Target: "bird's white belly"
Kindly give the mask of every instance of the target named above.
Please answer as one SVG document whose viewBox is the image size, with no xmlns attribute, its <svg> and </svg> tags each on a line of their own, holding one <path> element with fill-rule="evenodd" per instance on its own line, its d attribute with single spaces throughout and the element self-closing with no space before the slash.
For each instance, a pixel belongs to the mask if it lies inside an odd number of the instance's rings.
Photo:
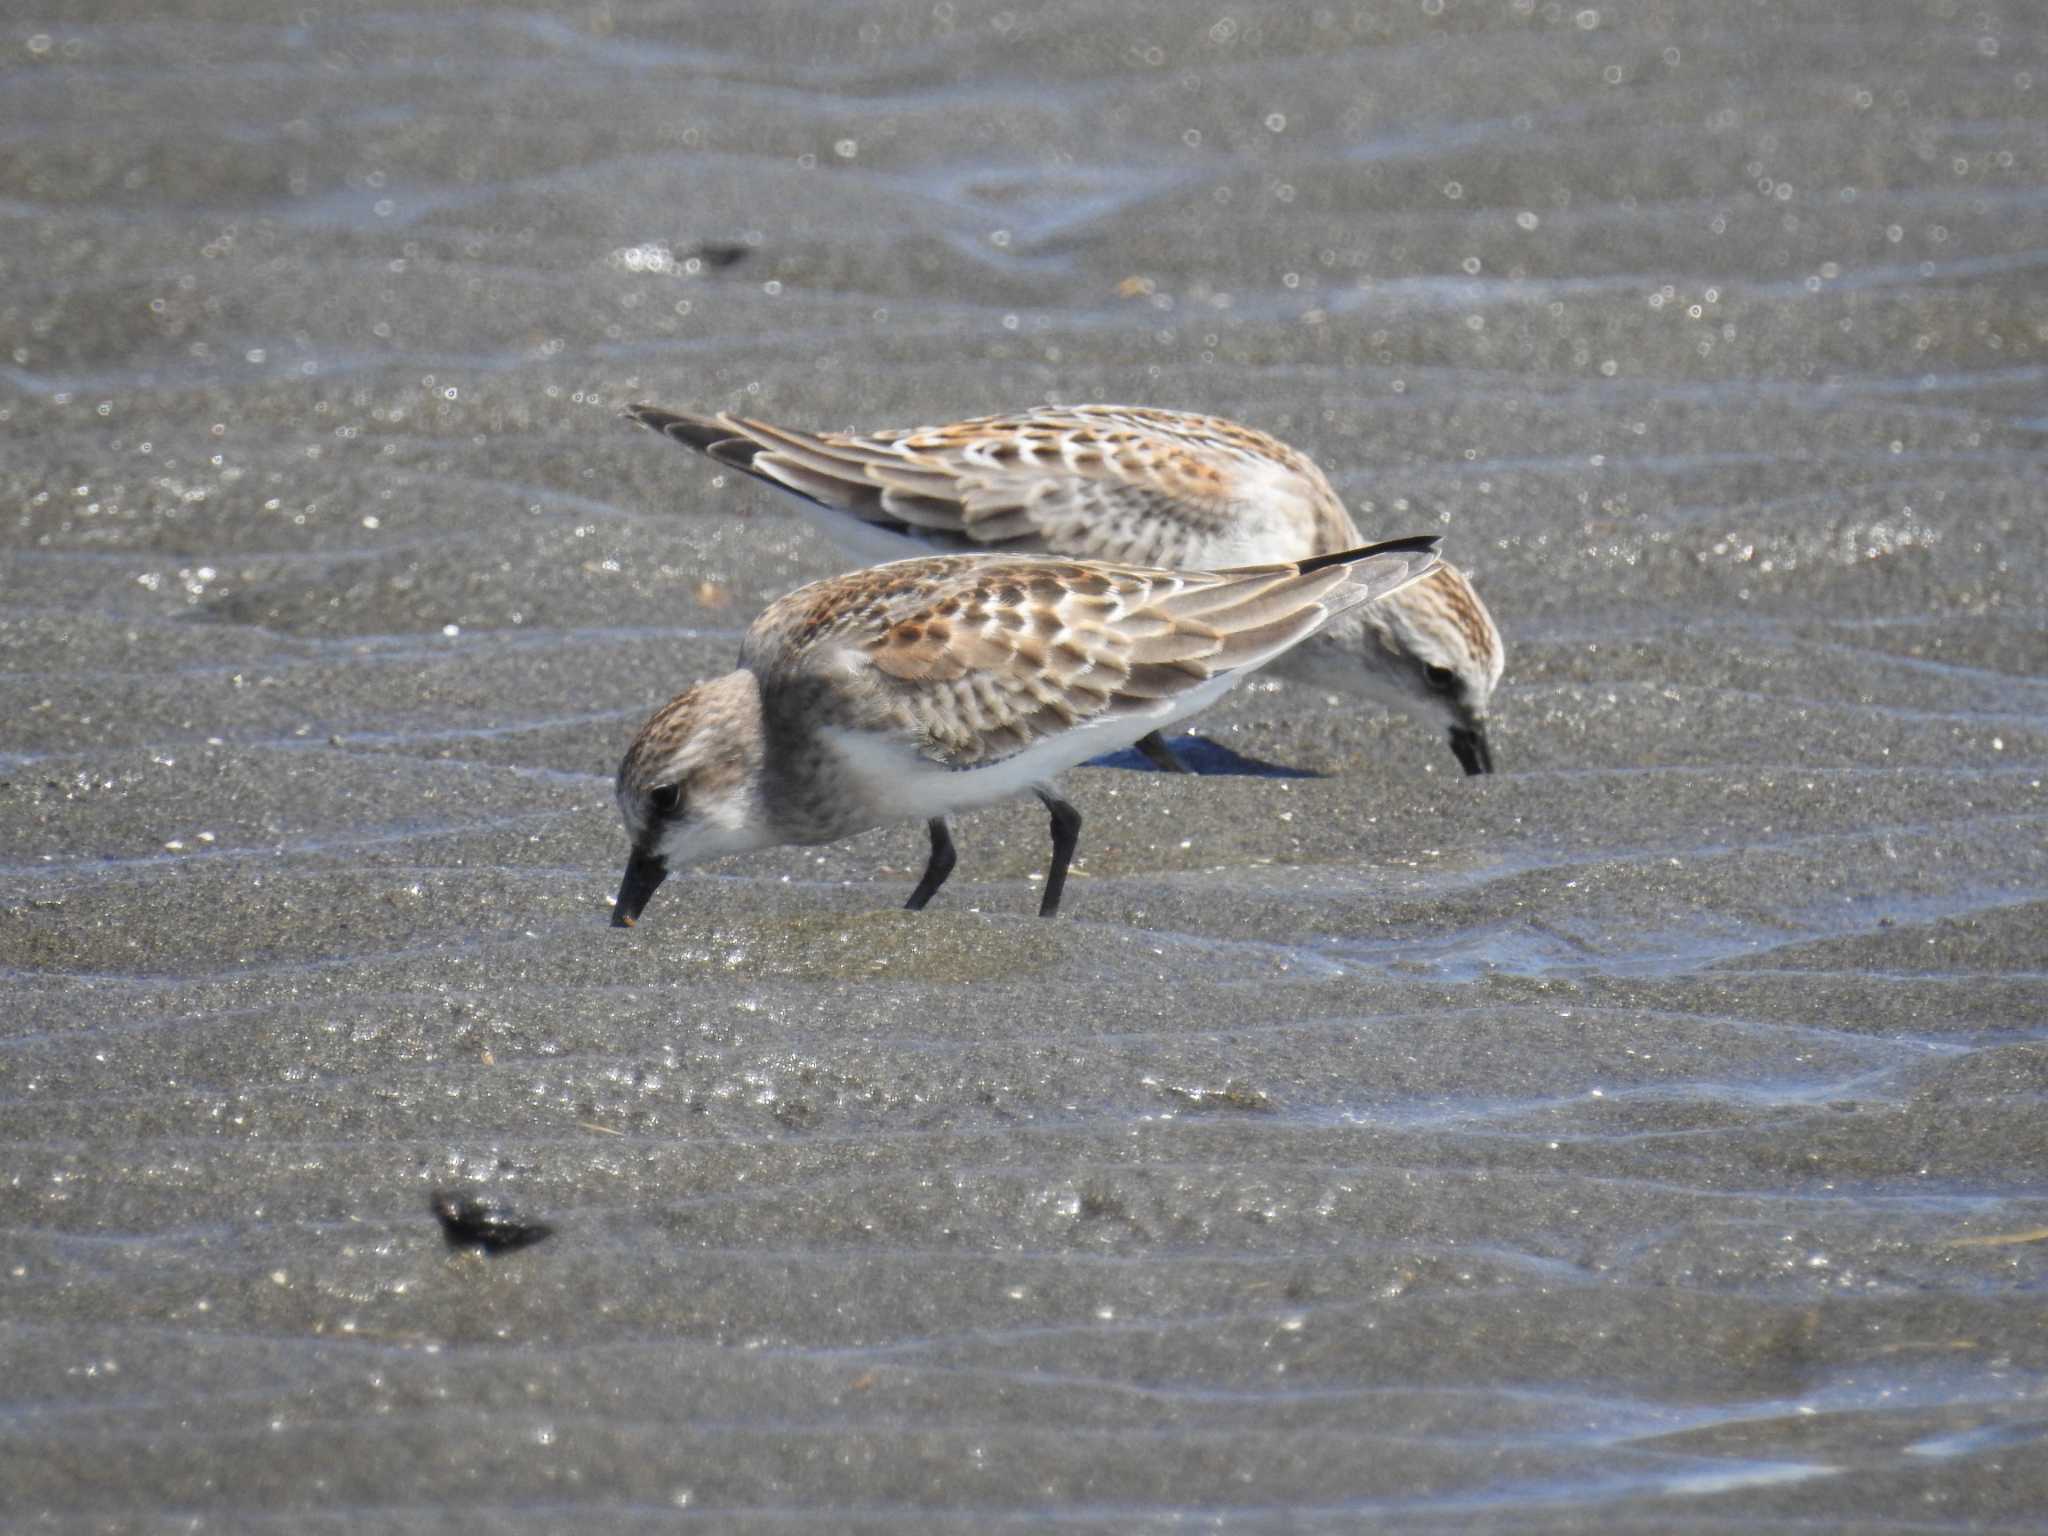
<svg viewBox="0 0 2048 1536">
<path fill-rule="evenodd" d="M 1019 752 L 982 766 L 953 769 L 929 760 L 903 739 L 868 731 L 828 728 L 824 733 L 862 799 L 880 821 L 924 819 L 991 804 L 1051 784 L 1062 771 L 1132 744 L 1142 737 L 1208 707 L 1247 674 L 1238 672 L 1217 677 L 1151 711 L 1087 723 L 1042 739 Z"/>
</svg>

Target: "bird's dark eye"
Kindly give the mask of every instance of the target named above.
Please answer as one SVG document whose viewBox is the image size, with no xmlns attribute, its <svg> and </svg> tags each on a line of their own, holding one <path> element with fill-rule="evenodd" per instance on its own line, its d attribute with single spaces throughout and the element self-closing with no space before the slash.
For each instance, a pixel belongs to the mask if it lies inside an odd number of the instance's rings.
<svg viewBox="0 0 2048 1536">
<path fill-rule="evenodd" d="M 682 804 L 682 787 L 678 782 L 659 786 L 651 790 L 648 797 L 650 808 L 655 816 L 662 819 L 671 819 L 679 814 Z"/>
<path fill-rule="evenodd" d="M 1429 666 L 1424 669 L 1425 682 L 1432 692 L 1446 694 L 1453 692 L 1457 686 L 1457 676 L 1451 669 L 1439 666 Z"/>
</svg>

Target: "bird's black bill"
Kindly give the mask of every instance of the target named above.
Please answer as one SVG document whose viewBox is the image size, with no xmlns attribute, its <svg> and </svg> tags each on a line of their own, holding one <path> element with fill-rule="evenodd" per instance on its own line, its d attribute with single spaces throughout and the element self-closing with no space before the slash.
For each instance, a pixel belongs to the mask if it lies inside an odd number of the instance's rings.
<svg viewBox="0 0 2048 1536">
<path fill-rule="evenodd" d="M 1452 750 L 1467 775 L 1489 774 L 1495 771 L 1488 739 L 1482 730 L 1459 726 L 1451 728 L 1449 735 Z"/>
<path fill-rule="evenodd" d="M 632 927 L 668 874 L 665 863 L 656 857 L 636 852 L 629 859 L 617 897 L 612 922 L 613 926 Z"/>
</svg>

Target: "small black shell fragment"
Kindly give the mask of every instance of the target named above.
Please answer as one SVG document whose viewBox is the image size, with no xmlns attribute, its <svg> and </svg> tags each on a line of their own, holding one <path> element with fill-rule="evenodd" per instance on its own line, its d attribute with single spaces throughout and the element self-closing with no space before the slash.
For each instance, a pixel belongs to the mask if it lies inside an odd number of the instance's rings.
<svg viewBox="0 0 2048 1536">
<path fill-rule="evenodd" d="M 701 262 L 705 270 L 717 270 L 732 266 L 749 257 L 753 251 L 749 245 L 737 243 L 706 241 L 682 253 L 683 260 L 694 258 Z"/>
<path fill-rule="evenodd" d="M 527 1218 L 497 1199 L 454 1190 L 437 1190 L 431 1194 L 431 1209 L 441 1225 L 445 1239 L 451 1247 L 477 1249 L 489 1254 L 531 1246 L 550 1236 L 553 1229 L 548 1224 Z"/>
</svg>

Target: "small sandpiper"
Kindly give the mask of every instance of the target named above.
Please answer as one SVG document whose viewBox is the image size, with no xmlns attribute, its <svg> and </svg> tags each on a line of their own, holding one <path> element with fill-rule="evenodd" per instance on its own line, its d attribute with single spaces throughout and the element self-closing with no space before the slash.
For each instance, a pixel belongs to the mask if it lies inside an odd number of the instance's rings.
<svg viewBox="0 0 2048 1536">
<path fill-rule="evenodd" d="M 628 407 L 636 421 L 801 499 L 830 538 L 862 563 L 961 551 L 1048 552 L 1076 558 L 1200 570 L 1305 558 L 1355 548 L 1365 541 L 1323 472 L 1305 454 L 1262 432 L 1223 419 L 1150 408 L 1094 405 L 1041 408 L 942 426 L 861 434 L 807 432 L 729 415 L 703 417 L 643 404 Z M 1332 623 L 1317 644 L 1293 653 L 1276 671 L 1341 691 L 1364 694 L 1446 731 L 1453 753 L 1468 775 L 1493 771 L 1487 727 L 1492 696 L 1505 665 L 1501 636 L 1464 573 L 1442 563 L 1432 575 Z M 1186 771 L 1156 731 L 1136 744 L 1158 767 Z"/>
<path fill-rule="evenodd" d="M 612 922 L 632 926 L 669 872 L 686 864 L 781 844 L 819 845 L 894 821 L 924 820 L 929 828 L 930 861 L 906 905 L 922 910 L 955 866 L 947 815 L 1029 791 L 1050 810 L 1052 851 L 1039 913 L 1057 912 L 1082 817 L 1056 790 L 1057 774 L 1206 707 L 1255 669 L 1308 639 L 1335 617 L 1400 590 L 1438 568 L 1436 537 L 1418 536 L 1289 563 L 1219 571 L 1176 571 L 1034 555 L 949 555 L 902 561 L 815 582 L 772 602 L 745 634 L 738 671 L 693 686 L 657 711 L 641 728 L 619 767 L 615 792 L 631 847 Z"/>
</svg>

